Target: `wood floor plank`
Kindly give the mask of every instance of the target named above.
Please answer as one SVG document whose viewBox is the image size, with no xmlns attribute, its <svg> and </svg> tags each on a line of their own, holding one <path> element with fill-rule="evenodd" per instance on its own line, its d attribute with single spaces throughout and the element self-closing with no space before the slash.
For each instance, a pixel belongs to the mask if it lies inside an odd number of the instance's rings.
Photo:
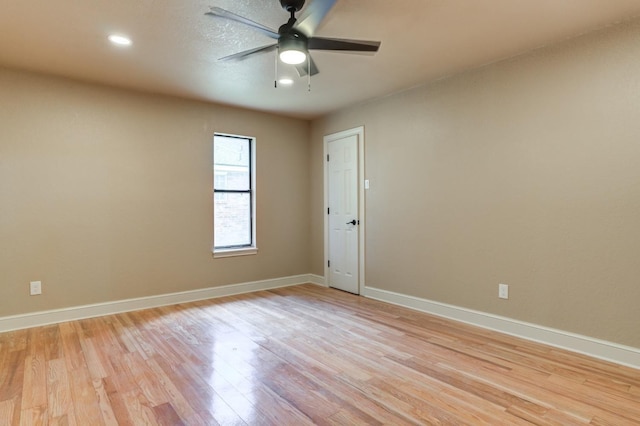
<svg viewBox="0 0 640 426">
<path fill-rule="evenodd" d="M 15 400 L 11 399 L 11 400 L 0 401 L 0 425 L 9 425 L 18 424 L 14 420 Z"/>
<path fill-rule="evenodd" d="M 47 423 L 47 416 L 46 407 L 39 406 L 35 407 L 27 408 L 22 410 L 20 416 L 20 426 L 38 426 L 43 425 Z"/>
<path fill-rule="evenodd" d="M 135 426 L 127 408 L 124 396 L 136 390 L 134 388 L 126 387 L 121 390 L 111 382 L 110 377 L 104 378 L 104 387 L 114 416 L 119 426 Z"/>
<path fill-rule="evenodd" d="M 8 352 L 5 357 L 0 372 L 0 401 L 10 400 L 16 397 L 22 398 L 26 350 L 22 349 L 23 350 L 13 350 Z"/>
<path fill-rule="evenodd" d="M 88 368 L 85 364 L 83 367 L 69 371 L 69 376 L 75 417 L 78 424 L 83 425 L 87 424 L 96 425 L 105 425 L 101 412 L 99 400 L 92 382 Z"/>
<path fill-rule="evenodd" d="M 102 418 L 106 426 L 117 426 L 118 422 L 116 417 L 109 397 L 107 391 L 105 387 L 105 383 L 104 379 L 93 379 L 92 383 L 98 400 L 98 404 Z"/>
<path fill-rule="evenodd" d="M 159 357 L 154 357 L 146 361 L 150 368 L 155 374 L 159 386 L 162 386 L 169 398 L 169 402 L 181 418 L 188 424 L 198 424 L 217 423 L 217 416 L 222 416 L 227 420 L 232 416 L 227 411 L 227 407 L 219 405 L 220 412 L 214 413 L 213 412 L 211 399 L 198 392 L 199 389 L 175 371 L 172 366 Z"/>
<path fill-rule="evenodd" d="M 69 382 L 69 376 L 64 358 L 58 358 L 47 361 L 47 390 L 48 414 L 50 419 L 67 416 L 67 420 L 70 416 L 75 417 L 73 414 L 73 404 Z"/>
<path fill-rule="evenodd" d="M 260 420 L 257 424 L 263 424 L 276 426 L 281 425 L 288 424 L 304 426 L 314 424 L 312 420 L 264 384 L 258 383 L 251 392 L 250 398 L 253 403 L 256 410 L 255 416 Z"/>
<path fill-rule="evenodd" d="M 158 423 L 156 419 L 154 411 L 144 397 L 139 391 L 130 391 L 123 394 L 122 397 L 133 425 L 155 425 Z"/>
<path fill-rule="evenodd" d="M 22 410 L 26 410 L 38 407 L 46 406 L 47 402 L 46 389 L 46 372 L 44 357 L 44 353 L 38 353 L 31 355 L 27 355 L 24 362 L 24 377 L 22 395 Z"/>
<path fill-rule="evenodd" d="M 164 403 L 153 407 L 153 411 L 157 420 L 159 426 L 185 426 L 185 424 L 175 411 L 172 406 L 168 403 Z"/>
<path fill-rule="evenodd" d="M 551 347 L 315 285 L 303 285 L 101 317 L 0 334 L 0 424 L 99 425 L 308 425 L 312 424 L 467 425 L 640 425 L 640 371 Z"/>
<path fill-rule="evenodd" d="M 169 403 L 170 398 L 162 387 L 157 385 L 156 378 L 152 371 L 139 353 L 135 352 L 133 353 L 128 353 L 123 356 L 127 369 L 131 372 L 133 381 L 153 407 Z"/>
</svg>

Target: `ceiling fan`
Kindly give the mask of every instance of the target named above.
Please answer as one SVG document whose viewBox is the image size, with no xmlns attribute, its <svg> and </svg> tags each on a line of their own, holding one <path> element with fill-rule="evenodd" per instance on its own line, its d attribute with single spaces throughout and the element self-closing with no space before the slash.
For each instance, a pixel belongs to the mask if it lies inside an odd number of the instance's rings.
<svg viewBox="0 0 640 426">
<path fill-rule="evenodd" d="M 204 14 L 227 19 L 241 23 L 261 32 L 271 38 L 277 40 L 276 43 L 251 49 L 220 58 L 221 61 L 240 60 L 255 54 L 270 52 L 276 50 L 281 61 L 295 66 L 300 76 L 318 74 L 318 69 L 310 55 L 308 50 L 322 50 L 373 54 L 378 51 L 381 42 L 377 41 L 357 40 L 317 37 L 312 36 L 337 0 L 312 0 L 303 14 L 298 20 L 295 16 L 296 12 L 300 11 L 305 4 L 305 0 L 280 0 L 280 4 L 290 15 L 289 20 L 276 31 L 256 22 L 218 7 L 211 7 L 209 12 Z"/>
</svg>

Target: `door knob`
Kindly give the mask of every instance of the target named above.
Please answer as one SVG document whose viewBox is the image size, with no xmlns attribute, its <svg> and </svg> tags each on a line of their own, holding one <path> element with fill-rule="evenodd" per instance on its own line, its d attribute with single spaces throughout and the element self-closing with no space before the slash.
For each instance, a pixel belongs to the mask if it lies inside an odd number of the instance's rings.
<svg viewBox="0 0 640 426">
<path fill-rule="evenodd" d="M 357 222 L 355 219 L 351 221 L 346 223 L 347 224 L 356 225 L 357 223 Z"/>
</svg>

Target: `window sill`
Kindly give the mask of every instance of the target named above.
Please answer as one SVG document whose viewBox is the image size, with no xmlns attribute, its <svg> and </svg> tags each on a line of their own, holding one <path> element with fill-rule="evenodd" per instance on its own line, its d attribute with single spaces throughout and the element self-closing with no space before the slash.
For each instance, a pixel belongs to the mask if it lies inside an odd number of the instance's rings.
<svg viewBox="0 0 640 426">
<path fill-rule="evenodd" d="M 213 250 L 213 257 L 216 258 L 234 257 L 239 256 L 256 255 L 258 251 L 257 247 L 250 247 L 246 248 L 234 249 L 229 249 Z"/>
</svg>

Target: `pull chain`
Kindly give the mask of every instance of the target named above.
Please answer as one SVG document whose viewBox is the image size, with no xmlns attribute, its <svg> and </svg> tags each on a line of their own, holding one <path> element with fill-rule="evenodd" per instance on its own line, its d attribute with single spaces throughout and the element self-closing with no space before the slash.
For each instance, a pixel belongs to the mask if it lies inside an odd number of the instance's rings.
<svg viewBox="0 0 640 426">
<path fill-rule="evenodd" d="M 311 57 L 308 53 L 308 92 L 311 92 Z"/>
<path fill-rule="evenodd" d="M 279 50 L 278 48 L 275 57 L 275 67 L 274 84 L 274 88 L 277 88 L 278 70 L 278 62 Z"/>
</svg>

